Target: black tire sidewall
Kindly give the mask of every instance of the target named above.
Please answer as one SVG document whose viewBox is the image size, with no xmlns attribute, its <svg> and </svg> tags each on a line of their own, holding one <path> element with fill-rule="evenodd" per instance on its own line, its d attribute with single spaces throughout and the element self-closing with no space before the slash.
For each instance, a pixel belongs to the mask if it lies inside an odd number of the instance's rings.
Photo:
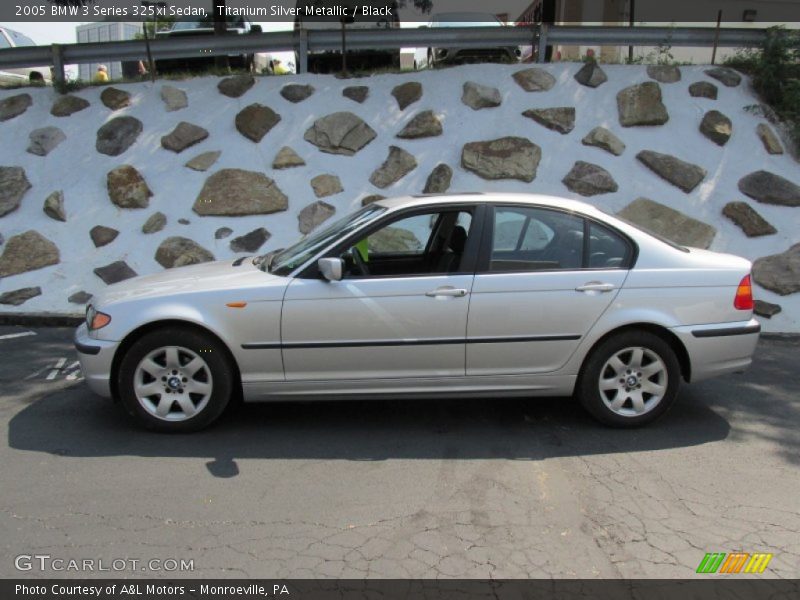
<svg viewBox="0 0 800 600">
<path fill-rule="evenodd" d="M 219 418 L 226 408 L 231 398 L 233 389 L 232 369 L 225 348 L 212 337 L 193 330 L 176 328 L 167 328 L 145 334 L 131 345 L 122 358 L 118 374 L 118 386 L 120 399 L 126 410 L 148 429 L 165 432 L 191 432 L 203 429 Z M 212 395 L 204 409 L 192 418 L 177 422 L 164 421 L 153 416 L 142 407 L 133 390 L 134 375 L 139 362 L 149 353 L 158 348 L 166 346 L 180 346 L 191 350 L 203 358 L 211 372 L 213 383 Z"/>
<path fill-rule="evenodd" d="M 675 401 L 680 386 L 681 370 L 676 354 L 669 343 L 657 335 L 644 331 L 629 331 L 614 336 L 604 341 L 594 349 L 585 364 L 577 389 L 580 402 L 589 413 L 602 423 L 614 427 L 637 427 L 653 422 L 665 414 Z M 614 413 L 605 403 L 597 387 L 600 371 L 611 356 L 627 347 L 644 347 L 656 353 L 666 365 L 668 378 L 667 391 L 657 406 L 645 414 L 634 417 L 627 417 Z"/>
</svg>

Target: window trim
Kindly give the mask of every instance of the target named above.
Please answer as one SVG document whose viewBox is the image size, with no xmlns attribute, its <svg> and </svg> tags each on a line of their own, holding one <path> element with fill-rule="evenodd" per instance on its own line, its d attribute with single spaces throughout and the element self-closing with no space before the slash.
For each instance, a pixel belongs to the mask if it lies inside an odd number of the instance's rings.
<svg viewBox="0 0 800 600">
<path fill-rule="evenodd" d="M 539 273 L 590 272 L 614 270 L 629 270 L 633 269 L 638 258 L 638 245 L 629 236 L 612 225 L 594 217 L 581 212 L 553 206 L 537 204 L 508 202 L 508 203 L 488 204 L 485 213 L 479 254 L 476 266 L 476 275 L 502 275 L 520 273 Z M 582 267 L 577 269 L 573 268 L 553 269 L 528 269 L 497 271 L 490 271 L 494 232 L 495 211 L 503 208 L 520 209 L 518 208 L 536 209 L 561 213 L 577 217 L 583 220 L 584 235 L 582 253 Z M 629 254 L 627 262 L 617 267 L 588 267 L 589 251 L 589 238 L 588 231 L 591 222 L 615 234 L 623 240 L 628 246 Z"/>
<path fill-rule="evenodd" d="M 389 212 L 367 226 L 352 233 L 341 241 L 331 246 L 299 269 L 294 277 L 301 279 L 318 279 L 323 278 L 316 265 L 320 258 L 337 257 L 357 241 L 401 219 L 435 213 L 468 211 L 473 215 L 470 228 L 475 233 L 469 232 L 459 271 L 448 273 L 432 273 L 397 275 L 362 276 L 346 278 L 342 281 L 363 281 L 399 279 L 426 278 L 475 274 L 481 246 L 485 217 L 486 207 L 485 203 L 460 203 L 456 204 L 431 204 L 420 206 L 414 206 Z"/>
</svg>

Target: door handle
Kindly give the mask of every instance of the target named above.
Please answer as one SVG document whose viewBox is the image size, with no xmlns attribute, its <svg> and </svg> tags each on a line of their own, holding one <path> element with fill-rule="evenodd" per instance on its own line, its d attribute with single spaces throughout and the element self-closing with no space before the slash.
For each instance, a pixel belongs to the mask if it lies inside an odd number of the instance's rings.
<svg viewBox="0 0 800 600">
<path fill-rule="evenodd" d="M 603 293 L 613 291 L 615 288 L 614 284 L 595 281 L 592 281 L 580 286 L 576 287 L 576 291 L 583 292 L 589 292 L 594 291 Z"/>
<path fill-rule="evenodd" d="M 430 297 L 444 296 L 447 297 L 463 297 L 467 295 L 467 290 L 463 289 L 448 287 L 441 287 L 443 288 L 438 288 L 432 291 L 426 292 L 425 296 Z"/>
</svg>

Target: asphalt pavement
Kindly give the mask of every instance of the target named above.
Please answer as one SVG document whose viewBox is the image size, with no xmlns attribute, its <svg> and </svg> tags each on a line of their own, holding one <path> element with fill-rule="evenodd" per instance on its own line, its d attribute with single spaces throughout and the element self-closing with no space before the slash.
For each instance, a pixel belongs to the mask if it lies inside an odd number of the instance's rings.
<svg viewBox="0 0 800 600">
<path fill-rule="evenodd" d="M 526 578 L 530 577 L 691 578 L 706 553 L 743 551 L 774 554 L 762 577 L 797 578 L 800 559 L 800 414 L 799 339 L 762 339 L 749 372 L 683 387 L 674 409 L 653 426 L 625 432 L 596 425 L 571 399 L 395 401 L 367 401 L 244 405 L 210 430 L 190 435 L 163 435 L 140 430 L 115 403 L 95 396 L 84 385 L 71 343 L 72 330 L 0 327 L 0 421 L 7 434 L 0 450 L 0 577 L 259 577 L 264 578 L 369 577 Z"/>
</svg>

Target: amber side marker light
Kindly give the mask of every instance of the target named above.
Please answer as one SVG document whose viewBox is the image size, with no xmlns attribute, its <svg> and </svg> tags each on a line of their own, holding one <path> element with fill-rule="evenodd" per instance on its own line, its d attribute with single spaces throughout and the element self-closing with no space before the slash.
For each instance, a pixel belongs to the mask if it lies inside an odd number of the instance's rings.
<svg viewBox="0 0 800 600">
<path fill-rule="evenodd" d="M 97 330 L 106 326 L 111 322 L 111 316 L 101 312 L 97 312 L 92 319 L 90 328 L 93 330 Z"/>
<path fill-rule="evenodd" d="M 247 306 L 247 302 L 229 302 L 231 303 L 226 303 L 226 306 L 230 308 L 244 308 Z"/>
<path fill-rule="evenodd" d="M 737 289 L 734 301 L 734 308 L 741 310 L 752 310 L 754 307 L 754 302 L 752 294 L 751 276 L 747 274 L 741 281 Z"/>
</svg>

